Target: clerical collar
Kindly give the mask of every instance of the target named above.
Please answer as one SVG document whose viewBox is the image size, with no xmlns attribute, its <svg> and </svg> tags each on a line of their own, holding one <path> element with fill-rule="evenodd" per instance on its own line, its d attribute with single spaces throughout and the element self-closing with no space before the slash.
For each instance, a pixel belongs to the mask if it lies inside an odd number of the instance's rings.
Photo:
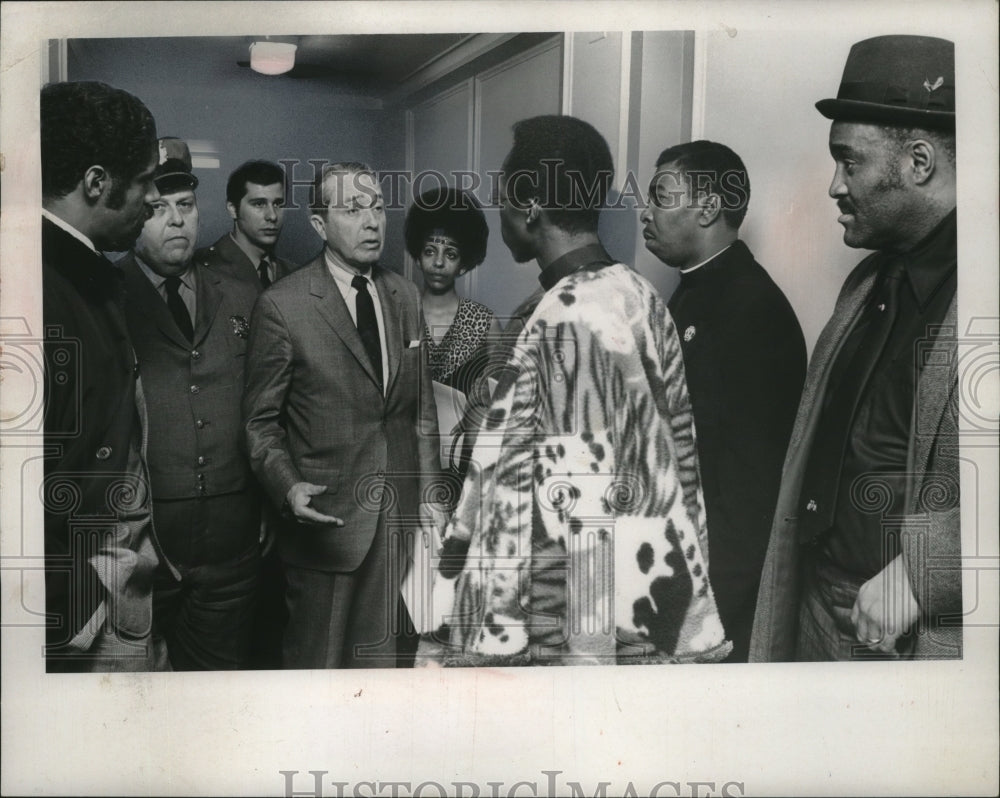
<svg viewBox="0 0 1000 798">
<path fill-rule="evenodd" d="M 584 268 L 595 270 L 615 263 L 600 243 L 584 246 L 570 251 L 556 259 L 542 270 L 539 275 L 539 281 L 545 290 L 549 290 L 565 277 Z"/>
<path fill-rule="evenodd" d="M 734 242 L 731 242 L 713 255 L 692 267 L 680 270 L 680 275 L 685 275 L 690 274 L 704 266 L 716 258 L 731 247 Z"/>
<path fill-rule="evenodd" d="M 42 208 L 41 215 L 53 224 L 85 245 L 95 254 L 100 255 L 90 238 L 85 235 L 61 218 Z"/>
<path fill-rule="evenodd" d="M 895 256 L 903 259 L 907 275 L 915 296 L 921 307 L 926 305 L 956 266 L 957 238 L 957 212 L 953 209 L 914 247 L 906 253 Z"/>
</svg>

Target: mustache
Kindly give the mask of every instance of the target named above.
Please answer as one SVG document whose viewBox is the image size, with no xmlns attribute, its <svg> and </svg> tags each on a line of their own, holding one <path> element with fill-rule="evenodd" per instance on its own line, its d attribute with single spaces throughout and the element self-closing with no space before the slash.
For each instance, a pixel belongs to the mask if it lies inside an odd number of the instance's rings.
<svg viewBox="0 0 1000 798">
<path fill-rule="evenodd" d="M 839 210 L 844 214 L 853 214 L 856 212 L 856 208 L 853 203 L 846 199 L 842 199 L 837 201 L 837 205 Z"/>
</svg>

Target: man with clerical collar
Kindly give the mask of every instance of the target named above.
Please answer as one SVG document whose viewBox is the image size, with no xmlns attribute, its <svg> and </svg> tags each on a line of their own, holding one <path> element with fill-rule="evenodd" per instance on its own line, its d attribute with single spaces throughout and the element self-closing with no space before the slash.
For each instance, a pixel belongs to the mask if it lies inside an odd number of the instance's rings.
<svg viewBox="0 0 1000 798">
<path fill-rule="evenodd" d="M 166 640 L 171 664 L 174 670 L 236 669 L 246 665 L 260 570 L 260 499 L 242 447 L 241 400 L 248 320 L 258 292 L 252 286 L 225 274 L 199 266 L 193 259 L 199 216 L 189 149 L 184 140 L 162 137 L 155 181 L 159 194 L 133 250 L 120 261 L 127 292 L 126 319 L 141 366 L 149 410 L 148 457 L 154 521 L 162 547 L 177 571 L 158 570 L 154 583 L 153 634 Z"/>
<path fill-rule="evenodd" d="M 836 166 L 828 194 L 836 201 L 847 246 L 876 250 L 848 275 L 831 318 L 816 344 L 789 448 L 760 593 L 751 646 L 751 660 L 837 660 L 883 658 L 953 658 L 962 654 L 956 345 L 956 213 L 954 44 L 943 39 L 917 36 L 882 36 L 858 42 L 850 49 L 837 98 L 819 101 L 816 108 L 830 120 L 829 149 Z"/>
<path fill-rule="evenodd" d="M 260 291 L 296 269 L 298 265 L 277 256 L 274 251 L 284 222 L 285 186 L 285 173 L 278 164 L 263 160 L 250 160 L 239 166 L 229 177 L 226 188 L 227 210 L 233 221 L 233 228 L 210 246 L 196 252 L 195 259 L 200 263 L 252 284 Z"/>
<path fill-rule="evenodd" d="M 127 249 L 139 234 L 156 194 L 153 177 L 158 158 L 154 117 L 138 98 L 100 82 L 47 84 L 41 91 L 42 240 L 44 347 L 45 526 L 46 662 L 48 671 L 110 671 L 159 669 L 166 666 L 165 650 L 151 638 L 151 577 L 162 557 L 152 525 L 144 442 L 146 411 L 142 382 L 123 316 L 121 275 L 101 252 Z"/>
<path fill-rule="evenodd" d="M 659 294 L 642 277 L 607 254 L 597 234 L 598 220 L 613 178 L 613 162 L 605 139 L 589 124 L 570 116 L 541 116 L 516 123 L 513 145 L 503 164 L 499 187 L 502 238 L 517 262 L 537 261 L 543 292 L 518 337 L 478 431 L 460 501 L 446 532 L 442 578 L 456 578 L 454 608 L 439 608 L 451 622 L 428 638 L 418 656 L 462 665 L 619 663 L 718 660 L 729 652 L 707 576 L 705 524 L 691 416 L 679 341 Z M 464 548 L 468 554 L 457 578 L 454 563 Z"/>
<path fill-rule="evenodd" d="M 378 264 L 385 236 L 385 211 L 377 177 L 368 166 L 354 161 L 327 164 L 316 177 L 309 221 L 324 243 L 323 252 L 311 263 L 280 280 L 260 296 L 251 323 L 244 408 L 246 442 L 253 467 L 273 506 L 283 512 L 276 543 L 286 572 L 289 619 L 283 642 L 283 665 L 288 668 L 391 667 L 397 664 L 397 633 L 406 616 L 400 605 L 400 584 L 407 565 L 395 559 L 402 537 L 422 525 L 430 540 L 438 540 L 444 517 L 433 503 L 432 484 L 440 470 L 436 415 L 426 350 L 421 341 L 424 324 L 416 285 Z"/>
<path fill-rule="evenodd" d="M 742 159 L 727 146 L 706 140 L 671 146 L 658 156 L 647 207 L 641 216 L 646 247 L 666 264 L 680 271 L 680 283 L 667 304 L 682 339 L 686 376 L 695 419 L 699 464 L 706 505 L 710 558 L 709 573 L 722 621 L 734 648 L 727 661 L 746 662 L 757 594 L 787 445 L 805 376 L 806 350 L 800 325 L 786 297 L 738 236 L 750 198 L 750 182 Z"/>
</svg>

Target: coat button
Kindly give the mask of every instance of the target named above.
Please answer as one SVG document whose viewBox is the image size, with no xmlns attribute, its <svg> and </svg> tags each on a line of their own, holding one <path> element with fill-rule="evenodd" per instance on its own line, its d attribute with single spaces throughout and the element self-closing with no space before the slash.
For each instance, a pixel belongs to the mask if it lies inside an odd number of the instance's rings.
<svg viewBox="0 0 1000 798">
<path fill-rule="evenodd" d="M 204 426 L 204 421 L 201 419 L 197 419 L 195 423 L 198 429 L 202 429 Z"/>
<path fill-rule="evenodd" d="M 107 460 L 111 456 L 112 452 L 112 448 L 106 445 L 101 447 L 97 450 L 96 455 L 97 459 L 102 460 Z"/>
<path fill-rule="evenodd" d="M 196 350 L 192 350 L 191 354 L 191 358 L 195 360 L 201 359 L 201 355 L 200 351 Z"/>
<path fill-rule="evenodd" d="M 193 394 L 197 394 L 201 391 L 198 385 L 191 385 L 190 388 L 190 393 Z"/>
</svg>

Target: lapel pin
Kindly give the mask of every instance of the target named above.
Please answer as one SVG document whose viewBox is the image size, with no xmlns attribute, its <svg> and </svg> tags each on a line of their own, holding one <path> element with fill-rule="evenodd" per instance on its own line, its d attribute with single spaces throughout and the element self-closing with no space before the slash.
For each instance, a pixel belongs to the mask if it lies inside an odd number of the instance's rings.
<svg viewBox="0 0 1000 798">
<path fill-rule="evenodd" d="M 683 336 L 685 342 L 690 342 L 695 336 L 696 330 L 694 325 L 689 325 L 685 330 Z"/>
</svg>

